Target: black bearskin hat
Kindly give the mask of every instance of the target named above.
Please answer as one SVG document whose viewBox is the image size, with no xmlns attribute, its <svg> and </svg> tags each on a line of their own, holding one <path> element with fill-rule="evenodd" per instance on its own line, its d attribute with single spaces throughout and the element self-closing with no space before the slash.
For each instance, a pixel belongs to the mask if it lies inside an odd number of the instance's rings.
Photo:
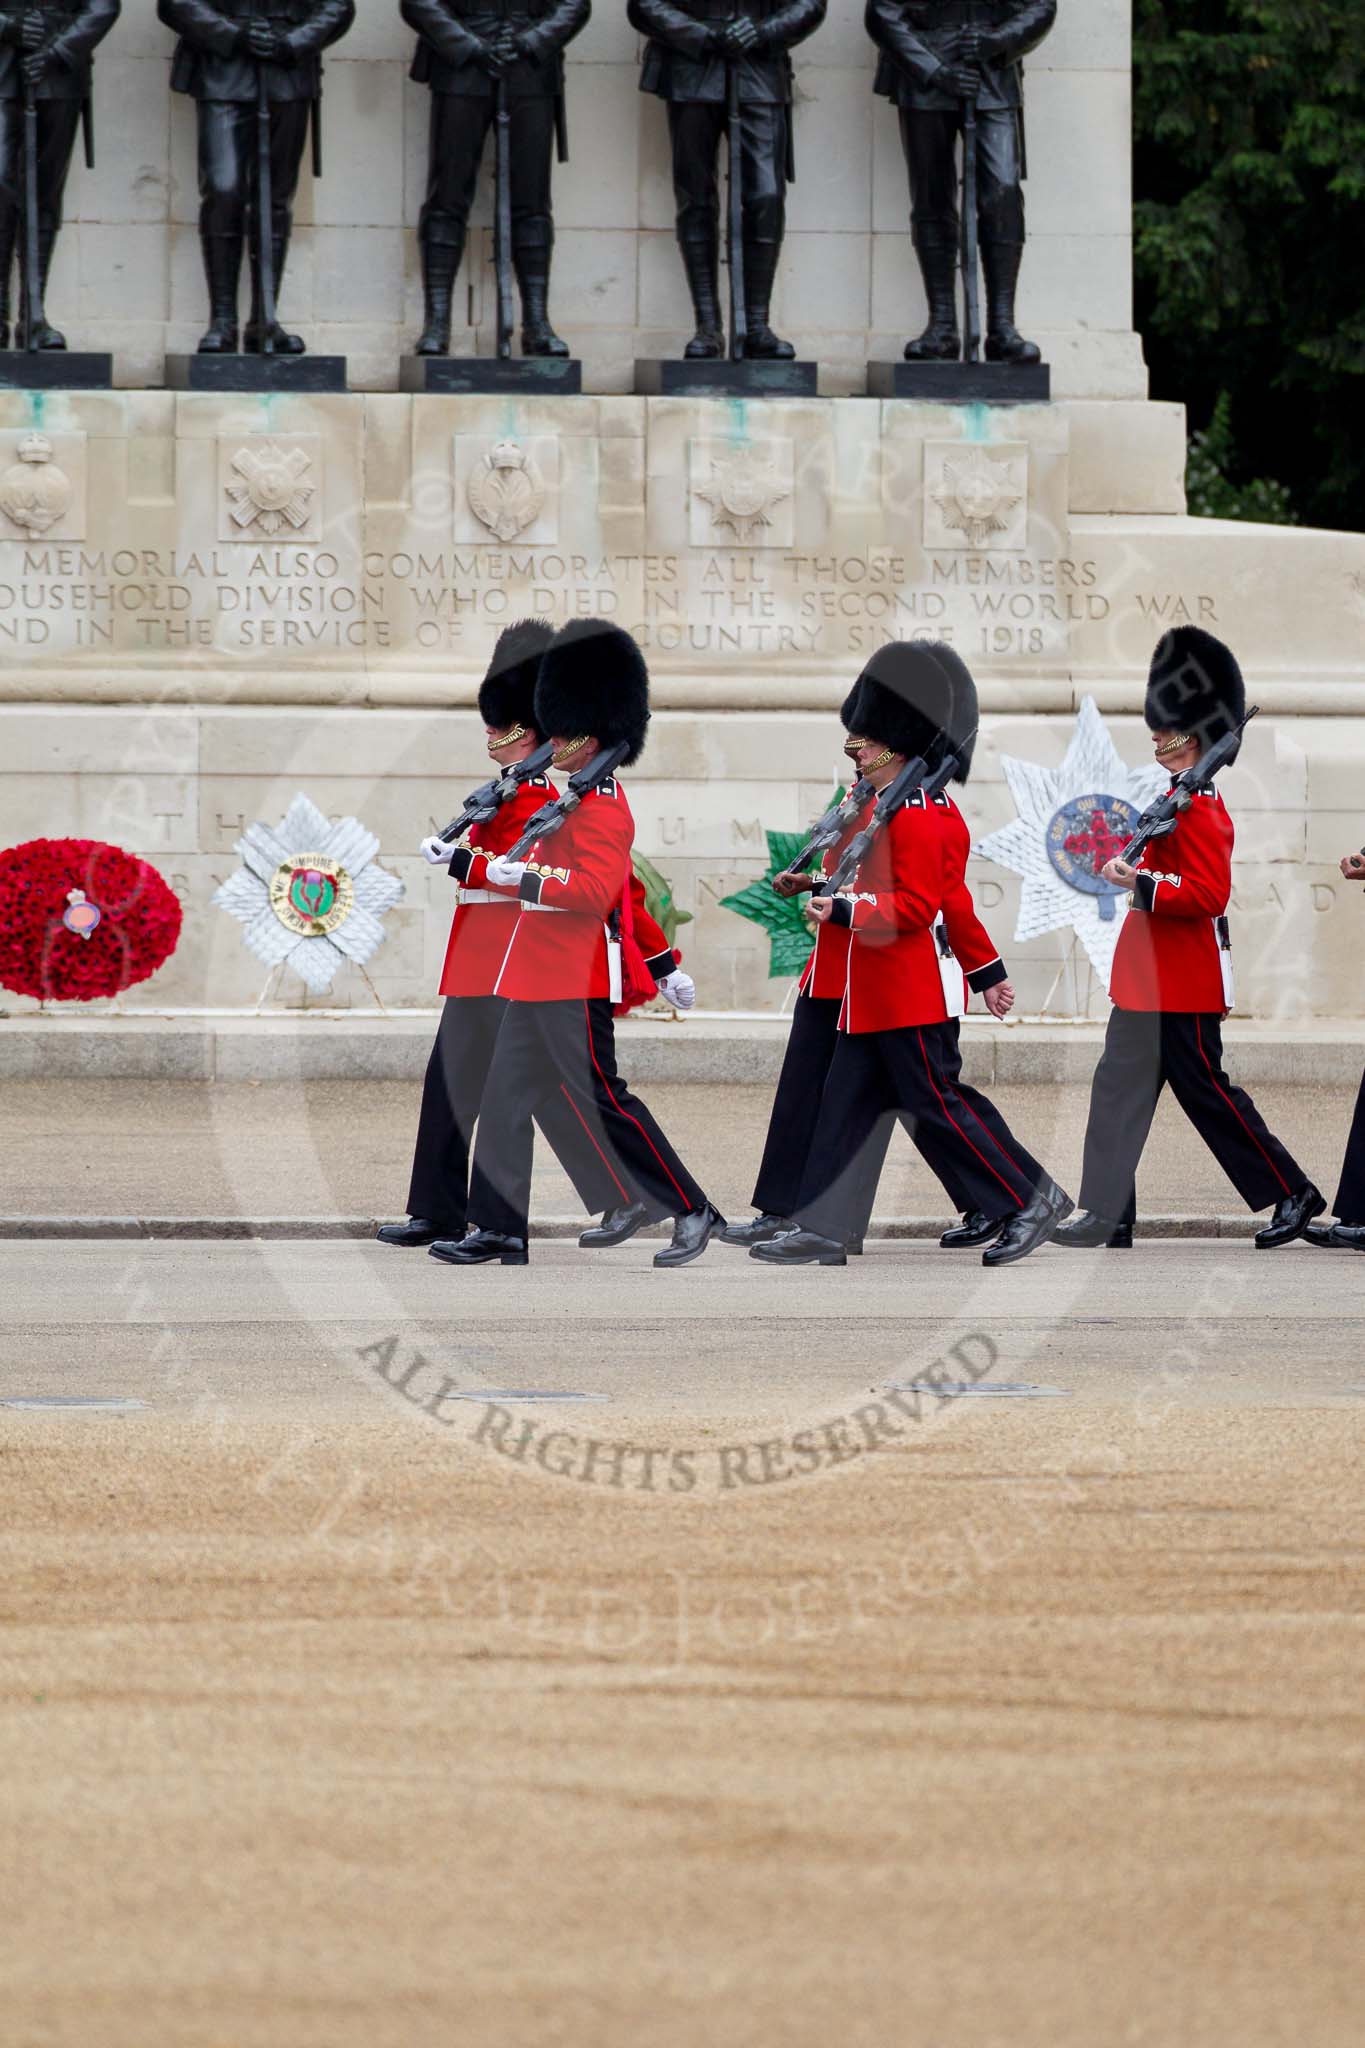
<svg viewBox="0 0 1365 2048">
<path fill-rule="evenodd" d="M 633 638 L 620 627 L 598 618 L 571 621 L 557 633 L 541 664 L 535 694 L 535 725 L 546 736 L 594 735 L 605 749 L 627 741 L 630 748 L 621 765 L 632 766 L 643 750 L 649 718 L 648 675 L 645 659 Z"/>
<path fill-rule="evenodd" d="M 499 636 L 478 694 L 478 709 L 487 727 L 500 731 L 520 725 L 540 731 L 534 712 L 535 685 L 542 657 L 554 639 L 553 627 L 543 621 L 527 619 L 506 627 Z"/>
<path fill-rule="evenodd" d="M 1186 625 L 1169 630 L 1158 643 L 1151 660 L 1144 712 L 1148 729 L 1190 733 L 1205 750 L 1238 726 L 1246 714 L 1246 691 L 1240 668 L 1229 647 L 1198 627 Z"/>
<path fill-rule="evenodd" d="M 929 650 L 947 675 L 951 694 L 951 713 L 948 731 L 950 746 L 960 763 L 952 781 L 964 785 L 968 781 L 973 759 L 979 720 L 978 693 L 972 674 L 960 654 L 946 642 L 928 643 Z"/>
<path fill-rule="evenodd" d="M 932 763 L 941 749 L 942 737 L 952 729 L 954 690 L 947 671 L 924 642 L 891 642 L 873 654 L 840 711 L 844 727 L 909 758 L 922 755 Z"/>
</svg>

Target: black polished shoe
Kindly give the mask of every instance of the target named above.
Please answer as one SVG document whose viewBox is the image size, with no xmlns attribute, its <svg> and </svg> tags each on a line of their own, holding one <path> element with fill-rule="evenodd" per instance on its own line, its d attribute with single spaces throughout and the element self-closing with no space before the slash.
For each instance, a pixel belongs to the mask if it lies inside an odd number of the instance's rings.
<svg viewBox="0 0 1365 2048">
<path fill-rule="evenodd" d="M 792 1221 L 770 1212 L 764 1212 L 746 1221 L 726 1225 L 720 1236 L 721 1242 L 748 1249 L 757 1244 L 770 1242 L 796 1228 Z"/>
<path fill-rule="evenodd" d="M 405 1223 L 390 1224 L 380 1227 L 376 1234 L 379 1242 L 406 1248 L 426 1246 L 439 1239 L 450 1239 L 457 1225 L 439 1223 L 424 1217 L 409 1217 Z"/>
<path fill-rule="evenodd" d="M 651 1213 L 645 1204 L 639 1202 L 620 1206 L 604 1214 L 601 1223 L 586 1230 L 579 1235 L 578 1243 L 580 1248 L 591 1249 L 611 1248 L 624 1243 L 652 1220 Z"/>
<path fill-rule="evenodd" d="M 973 1248 L 990 1242 L 1000 1234 L 1006 1221 L 1005 1217 L 989 1217 L 979 1210 L 965 1213 L 960 1224 L 951 1227 L 942 1234 L 939 1241 L 940 1247 L 946 1249 Z"/>
<path fill-rule="evenodd" d="M 1311 1182 L 1296 1195 L 1286 1198 L 1276 1205 L 1270 1223 L 1255 1234 L 1254 1242 L 1257 1248 L 1277 1248 L 1294 1240 L 1302 1235 L 1307 1224 L 1326 1210 L 1326 1200 Z"/>
<path fill-rule="evenodd" d="M 1071 1248 L 1131 1248 L 1133 1241 L 1133 1225 L 1126 1223 L 1115 1223 L 1090 1211 L 1080 1211 L 1054 1231 L 1052 1242 Z"/>
<path fill-rule="evenodd" d="M 437 1240 L 430 1245 L 429 1255 L 443 1262 L 455 1265 L 470 1265 L 495 1261 L 508 1266 L 523 1266 L 529 1264 L 526 1240 L 474 1229 L 461 1239 Z"/>
<path fill-rule="evenodd" d="M 991 1268 L 1018 1262 L 1049 1240 L 1074 1207 L 1072 1200 L 1056 1183 L 1049 1181 L 1037 1191 L 1031 1202 L 1007 1220 L 999 1237 L 982 1255 L 982 1264 Z"/>
<path fill-rule="evenodd" d="M 1330 1236 L 1333 1247 L 1365 1251 L 1365 1224 L 1338 1222 L 1330 1227 Z"/>
<path fill-rule="evenodd" d="M 847 1261 L 847 1249 L 841 1242 L 798 1228 L 768 1242 L 754 1245 L 749 1253 L 752 1258 L 768 1263 L 793 1265 L 816 1263 L 823 1266 L 844 1266 Z"/>
<path fill-rule="evenodd" d="M 712 1235 L 726 1228 L 726 1220 L 713 1205 L 675 1218 L 671 1244 L 654 1255 L 653 1266 L 660 1268 L 680 1267 L 698 1258 L 706 1249 Z"/>
</svg>

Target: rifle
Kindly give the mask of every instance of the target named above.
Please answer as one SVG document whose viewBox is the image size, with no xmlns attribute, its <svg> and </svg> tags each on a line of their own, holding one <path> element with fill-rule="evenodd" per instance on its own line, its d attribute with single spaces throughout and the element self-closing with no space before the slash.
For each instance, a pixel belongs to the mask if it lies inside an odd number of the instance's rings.
<svg viewBox="0 0 1365 2048">
<path fill-rule="evenodd" d="M 834 869 L 816 885 L 812 896 L 834 896 L 853 880 L 872 847 L 896 811 L 936 773 L 921 755 L 910 759 L 881 793 L 868 823 L 850 842 Z"/>
<path fill-rule="evenodd" d="M 747 315 L 744 272 L 741 115 L 739 95 L 739 66 L 733 58 L 727 58 L 727 255 L 730 290 L 730 358 L 735 361 L 744 360 L 747 348 Z"/>
<path fill-rule="evenodd" d="M 977 202 L 977 102 L 974 92 L 964 99 L 962 107 L 963 139 L 963 197 L 961 255 L 965 308 L 965 322 L 963 360 L 972 364 L 978 360 L 981 340 Z M 975 28 L 975 0 L 966 0 L 966 27 Z"/>
<path fill-rule="evenodd" d="M 475 825 L 489 822 L 500 808 L 514 796 L 524 783 L 532 779 L 550 764 L 554 748 L 546 741 L 522 760 L 503 770 L 501 774 L 478 788 L 466 798 L 460 814 L 437 835 L 443 841 L 453 844 Z"/>
<path fill-rule="evenodd" d="M 535 842 L 556 832 L 580 805 L 584 797 L 617 768 L 632 748 L 632 741 L 622 741 L 610 748 L 600 750 L 585 768 L 570 776 L 563 794 L 541 806 L 529 821 L 516 845 L 502 858 L 510 863 L 521 860 Z"/>
<path fill-rule="evenodd" d="M 510 190 L 510 110 L 506 77 L 500 74 L 495 82 L 495 263 L 497 310 L 497 356 L 503 359 L 511 357 L 513 321 L 511 205 Z"/>
<path fill-rule="evenodd" d="M 271 120 L 265 64 L 256 60 L 257 152 L 256 224 L 261 326 L 259 341 L 261 354 L 273 354 L 276 322 L 276 287 L 273 250 L 273 189 L 271 155 Z M 258 0 L 254 11 L 269 20 L 269 14 Z"/>
<path fill-rule="evenodd" d="M 799 853 L 781 871 L 781 875 L 801 875 L 808 870 L 815 856 L 835 844 L 862 809 L 873 792 L 872 784 L 862 776 L 842 799 L 828 809 L 812 828 L 808 840 Z"/>
<path fill-rule="evenodd" d="M 1167 791 L 1154 801 L 1139 817 L 1137 829 L 1117 857 L 1130 864 L 1140 856 L 1150 842 L 1173 831 L 1180 815 L 1191 806 L 1195 791 L 1213 778 L 1237 750 L 1244 728 L 1259 711 L 1259 706 L 1252 706 L 1239 725 L 1211 745 L 1194 765 L 1182 772 Z"/>
<path fill-rule="evenodd" d="M 23 348 L 28 353 L 38 348 L 37 337 L 45 321 L 42 286 L 39 232 L 37 104 L 34 87 L 25 72 L 23 84 L 24 126 L 24 290 L 25 310 Z M 34 0 L 35 10 L 41 20 L 42 12 L 41 0 Z"/>
</svg>

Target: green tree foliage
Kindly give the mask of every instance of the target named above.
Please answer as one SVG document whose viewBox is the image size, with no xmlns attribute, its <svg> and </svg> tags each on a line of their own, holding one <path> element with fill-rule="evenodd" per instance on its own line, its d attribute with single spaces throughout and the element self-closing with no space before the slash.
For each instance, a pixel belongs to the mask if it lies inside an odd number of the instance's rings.
<svg viewBox="0 0 1365 2048">
<path fill-rule="evenodd" d="M 1183 399 L 1204 440 L 1193 449 L 1206 509 L 1234 517 L 1285 517 L 1279 478 L 1300 518 L 1317 524 L 1365 527 L 1365 0 L 1134 0 L 1135 216 L 1138 323 L 1146 339 L 1154 395 Z"/>
</svg>

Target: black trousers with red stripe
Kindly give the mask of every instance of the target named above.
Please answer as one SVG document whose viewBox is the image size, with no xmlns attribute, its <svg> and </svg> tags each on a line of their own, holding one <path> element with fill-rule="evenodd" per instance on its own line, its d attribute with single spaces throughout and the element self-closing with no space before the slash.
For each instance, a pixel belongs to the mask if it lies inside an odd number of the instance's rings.
<svg viewBox="0 0 1365 2048">
<path fill-rule="evenodd" d="M 1339 1222 L 1365 1225 L 1365 1077 L 1363 1077 L 1355 1108 L 1333 1212 Z"/>
<path fill-rule="evenodd" d="M 462 1235 L 466 1226 L 469 1152 L 507 1003 L 502 997 L 447 997 L 426 1070 L 408 1200 L 408 1214 L 439 1222 L 453 1236 Z M 549 1092 L 535 1118 L 588 1212 L 607 1211 L 627 1199 L 563 1090 Z"/>
<path fill-rule="evenodd" d="M 1081 1207 L 1111 1221 L 1132 1222 L 1136 1214 L 1135 1175 L 1162 1089 L 1166 1084 L 1249 1208 L 1255 1212 L 1301 1192 L 1309 1177 L 1269 1129 L 1247 1093 L 1230 1080 L 1224 1069 L 1219 1014 L 1112 1010 L 1103 1052 L 1093 1077 L 1080 1198 Z"/>
<path fill-rule="evenodd" d="M 960 1057 L 952 1027 L 942 1023 L 867 1034 L 840 1033 L 828 1074 L 795 1215 L 804 1228 L 845 1241 L 862 1226 L 868 1157 L 880 1157 L 896 1117 L 902 1117 L 924 1159 L 960 1207 L 992 1215 L 1013 1214 L 1032 1199 L 1044 1171 L 1019 1147 L 997 1112 L 994 1129 L 986 1128 L 967 1103 L 953 1076 Z"/>
<path fill-rule="evenodd" d="M 526 1237 L 533 1149 L 533 1122 L 550 1098 L 561 1092 L 618 1188 L 617 1201 L 643 1201 L 659 1218 L 704 1209 L 707 1201 L 645 1105 L 634 1096 L 617 1072 L 611 1002 L 606 998 L 508 1004 L 486 1085 L 471 1174 L 469 1216 L 477 1227 L 513 1237 Z"/>
<path fill-rule="evenodd" d="M 797 996 L 791 1029 L 773 1106 L 762 1160 L 752 1199 L 756 1209 L 789 1218 L 800 1199 L 803 1179 L 813 1143 L 823 1090 L 838 1043 L 839 999 Z M 991 1100 L 961 1080 L 960 1024 L 955 1018 L 939 1028 L 944 1070 L 973 1121 L 981 1126 L 995 1144 L 1005 1147 L 1037 1187 L 1047 1178 L 1044 1168 L 1017 1142 Z M 862 1157 L 862 1185 L 854 1211 L 853 1236 L 866 1234 L 895 1119 L 882 1119 L 867 1141 Z M 944 1159 L 936 1169 L 954 1207 L 964 1212 L 972 1207 L 966 1185 L 952 1162 Z M 998 1188 L 996 1202 L 984 1213 L 1001 1217 L 1014 1207 Z M 899 1119 L 912 1141 L 918 1144 L 916 1120 L 908 1112 Z"/>
</svg>

